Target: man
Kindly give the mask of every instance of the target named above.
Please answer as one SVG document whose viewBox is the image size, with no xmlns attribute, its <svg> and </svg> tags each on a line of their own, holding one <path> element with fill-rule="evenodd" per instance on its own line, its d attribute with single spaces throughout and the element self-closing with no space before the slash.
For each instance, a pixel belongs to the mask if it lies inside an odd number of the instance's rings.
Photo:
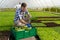
<svg viewBox="0 0 60 40">
<path fill-rule="evenodd" d="M 30 28 L 31 27 L 30 23 L 30 19 L 31 17 L 28 11 L 27 10 L 27 4 L 26 3 L 22 3 L 21 6 L 21 8 L 17 10 L 16 11 L 15 19 L 14 20 L 14 24 L 17 26 L 25 26 L 25 25 L 29 27 Z"/>
</svg>

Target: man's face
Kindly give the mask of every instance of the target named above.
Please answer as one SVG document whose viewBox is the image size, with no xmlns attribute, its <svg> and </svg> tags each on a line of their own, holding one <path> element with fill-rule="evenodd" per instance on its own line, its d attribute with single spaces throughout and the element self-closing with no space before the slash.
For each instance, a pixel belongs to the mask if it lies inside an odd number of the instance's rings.
<svg viewBox="0 0 60 40">
<path fill-rule="evenodd" d="M 21 8 L 23 12 L 27 10 L 27 7 L 21 7 Z"/>
</svg>

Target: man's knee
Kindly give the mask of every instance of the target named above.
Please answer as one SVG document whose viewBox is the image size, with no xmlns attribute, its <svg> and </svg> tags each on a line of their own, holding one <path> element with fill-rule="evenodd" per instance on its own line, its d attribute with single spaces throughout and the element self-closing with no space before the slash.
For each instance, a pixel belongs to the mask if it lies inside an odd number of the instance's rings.
<svg viewBox="0 0 60 40">
<path fill-rule="evenodd" d="M 25 26 L 25 24 L 19 23 L 18 22 L 17 26 Z"/>
</svg>

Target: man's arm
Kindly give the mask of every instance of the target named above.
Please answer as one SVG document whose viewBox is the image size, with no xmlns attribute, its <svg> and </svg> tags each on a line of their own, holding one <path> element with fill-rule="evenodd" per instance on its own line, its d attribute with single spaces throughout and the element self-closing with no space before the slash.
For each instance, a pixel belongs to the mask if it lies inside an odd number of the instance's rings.
<svg viewBox="0 0 60 40">
<path fill-rule="evenodd" d="M 25 23 L 23 24 L 27 24 L 27 22 L 23 20 L 22 15 L 19 15 L 20 22 Z"/>
<path fill-rule="evenodd" d="M 27 14 L 28 19 L 30 19 L 32 17 L 30 13 L 28 11 Z"/>
<path fill-rule="evenodd" d="M 20 20 L 19 21 L 25 24 L 26 24 L 28 23 L 24 21 L 21 14 L 19 13 L 21 13 L 20 10 L 16 10 L 17 15 L 18 15 Z"/>
<path fill-rule="evenodd" d="M 31 14 L 28 14 L 28 17 L 31 18 Z"/>
<path fill-rule="evenodd" d="M 21 13 L 20 15 L 20 10 L 18 13 L 20 21 L 21 22 L 25 24 L 29 24 L 24 20 L 23 19 Z"/>
<path fill-rule="evenodd" d="M 20 23 L 21 22 L 25 24 L 29 24 L 27 22 L 22 19 L 20 19 Z"/>
</svg>

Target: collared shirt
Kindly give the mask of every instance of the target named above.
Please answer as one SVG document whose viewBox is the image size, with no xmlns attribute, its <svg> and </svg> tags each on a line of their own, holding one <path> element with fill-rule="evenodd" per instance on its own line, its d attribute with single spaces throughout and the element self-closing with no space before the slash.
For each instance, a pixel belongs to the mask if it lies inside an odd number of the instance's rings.
<svg viewBox="0 0 60 40">
<path fill-rule="evenodd" d="M 14 22 L 16 22 L 16 21 L 21 19 L 25 19 L 26 14 L 30 14 L 29 13 L 28 11 L 22 12 L 21 8 L 20 10 L 19 8 L 17 11 L 16 9 L 15 19 L 14 17 Z"/>
<path fill-rule="evenodd" d="M 16 9 L 20 9 L 21 8 L 21 4 L 19 4 L 15 6 Z"/>
</svg>

